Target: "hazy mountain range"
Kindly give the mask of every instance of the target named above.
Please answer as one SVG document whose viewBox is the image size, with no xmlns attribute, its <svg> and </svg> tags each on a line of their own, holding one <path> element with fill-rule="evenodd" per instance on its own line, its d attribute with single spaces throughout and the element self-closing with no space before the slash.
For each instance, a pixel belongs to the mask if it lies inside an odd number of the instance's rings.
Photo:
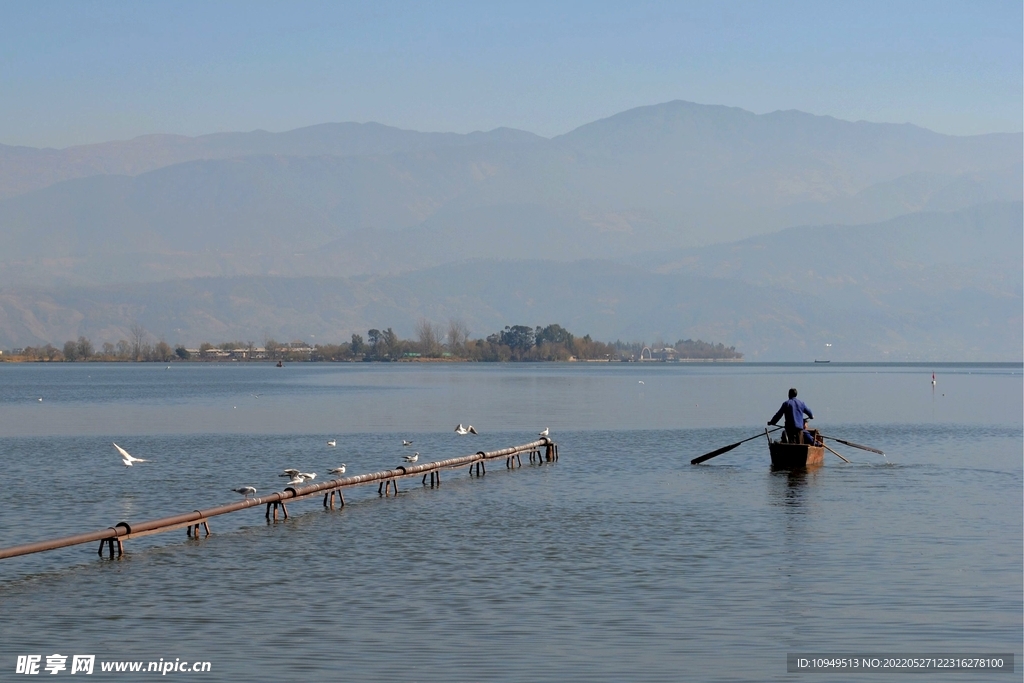
<svg viewBox="0 0 1024 683">
<path fill-rule="evenodd" d="M 829 339 L 837 359 L 1021 359 L 1023 138 L 1017 133 L 954 138 L 909 125 L 854 123 L 791 111 L 758 116 L 739 109 L 674 102 L 627 111 L 551 139 L 509 129 L 465 135 L 406 131 L 375 124 L 326 124 L 283 133 L 226 133 L 192 138 L 164 135 L 58 150 L 0 146 L 0 347 L 54 342 L 85 334 L 99 342 L 121 339 L 134 321 L 171 342 L 302 337 L 338 341 L 372 326 L 389 326 L 409 336 L 417 319 L 463 318 L 480 335 L 512 323 L 561 325 L 603 339 L 703 338 L 736 346 L 751 359 L 808 359 Z"/>
</svg>

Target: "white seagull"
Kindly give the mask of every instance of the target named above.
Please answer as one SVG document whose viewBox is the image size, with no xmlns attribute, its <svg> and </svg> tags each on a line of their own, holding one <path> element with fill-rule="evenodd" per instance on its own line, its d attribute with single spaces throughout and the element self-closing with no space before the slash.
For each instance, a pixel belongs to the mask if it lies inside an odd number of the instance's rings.
<svg viewBox="0 0 1024 683">
<path fill-rule="evenodd" d="M 285 485 L 300 485 L 306 482 L 302 477 L 296 476 L 287 481 Z"/>
<path fill-rule="evenodd" d="M 121 455 L 123 464 L 127 467 L 131 467 L 136 462 L 146 462 L 147 460 L 135 457 L 131 455 L 124 449 L 119 446 L 114 442 L 113 445 Z"/>
<path fill-rule="evenodd" d="M 419 456 L 419 452 L 415 452 L 412 456 L 408 455 L 402 457 L 406 462 L 413 463 L 417 461 Z"/>
<path fill-rule="evenodd" d="M 314 473 L 299 473 L 295 476 L 303 481 L 310 481 L 314 479 L 317 475 Z"/>
<path fill-rule="evenodd" d="M 247 498 L 250 494 L 255 497 L 256 492 L 256 488 L 251 486 L 245 486 L 240 488 L 232 489 L 232 491 L 237 492 Z"/>
<path fill-rule="evenodd" d="M 455 429 L 454 432 L 460 435 L 464 435 L 472 433 L 473 434 L 479 434 L 472 425 L 464 427 L 460 422 Z"/>
<path fill-rule="evenodd" d="M 404 447 L 408 447 L 412 445 L 413 443 L 412 441 L 406 440 L 403 439 L 402 444 Z"/>
<path fill-rule="evenodd" d="M 330 447 L 336 447 L 336 441 L 335 439 L 331 439 L 327 441 L 327 445 Z"/>
<path fill-rule="evenodd" d="M 549 436 L 549 429 L 547 426 L 544 430 L 538 433 L 539 436 L 545 437 Z"/>
<path fill-rule="evenodd" d="M 344 463 L 339 467 L 329 470 L 329 473 L 334 474 L 344 474 L 346 470 L 346 466 Z"/>
<path fill-rule="evenodd" d="M 282 474 L 277 476 L 284 477 L 294 478 L 299 475 L 299 471 L 296 469 L 285 469 Z"/>
</svg>

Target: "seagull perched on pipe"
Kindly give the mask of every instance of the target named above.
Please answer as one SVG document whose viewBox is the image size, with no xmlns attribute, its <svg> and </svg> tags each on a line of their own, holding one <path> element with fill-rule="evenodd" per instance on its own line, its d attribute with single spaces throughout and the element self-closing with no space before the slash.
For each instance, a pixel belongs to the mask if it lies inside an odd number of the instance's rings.
<svg viewBox="0 0 1024 683">
<path fill-rule="evenodd" d="M 415 463 L 418 459 L 419 455 L 419 452 L 415 452 L 412 456 L 409 455 L 403 456 L 404 461 L 411 463 Z"/>
<path fill-rule="evenodd" d="M 340 467 L 334 468 L 328 471 L 331 474 L 344 474 L 346 470 L 346 466 L 343 462 Z"/>
<path fill-rule="evenodd" d="M 127 467 L 131 467 L 136 462 L 146 462 L 147 460 L 135 457 L 131 455 L 124 449 L 119 446 L 114 442 L 113 445 L 121 455 L 123 464 Z"/>
<path fill-rule="evenodd" d="M 251 486 L 244 486 L 244 487 L 233 489 L 231 490 L 246 497 L 247 497 L 251 494 L 255 497 L 256 492 L 256 488 Z"/>
<path fill-rule="evenodd" d="M 538 435 L 544 437 L 548 437 L 549 435 L 549 428 L 546 427 L 543 431 L 539 432 Z"/>
<path fill-rule="evenodd" d="M 479 434 L 472 425 L 464 427 L 460 422 L 455 429 L 454 432 L 460 435 L 473 434 Z"/>
</svg>

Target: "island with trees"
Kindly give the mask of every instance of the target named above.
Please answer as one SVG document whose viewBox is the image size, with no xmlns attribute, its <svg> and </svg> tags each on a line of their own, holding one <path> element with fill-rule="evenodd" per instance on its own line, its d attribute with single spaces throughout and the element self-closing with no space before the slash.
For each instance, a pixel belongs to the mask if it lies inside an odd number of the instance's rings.
<svg viewBox="0 0 1024 683">
<path fill-rule="evenodd" d="M 172 346 L 162 339 L 153 343 L 145 329 L 137 324 L 131 326 L 128 339 L 104 342 L 98 348 L 84 335 L 68 341 L 60 348 L 51 345 L 14 349 L 0 358 L 8 361 L 119 362 L 157 362 L 266 361 L 311 362 L 323 361 L 408 362 L 412 361 L 541 362 L 563 361 L 626 362 L 741 361 L 744 355 L 731 346 L 689 339 L 678 341 L 674 344 L 635 342 L 603 342 L 592 339 L 590 335 L 576 336 L 557 323 L 544 326 L 510 325 L 483 338 L 471 338 L 468 327 L 459 320 L 450 320 L 445 327 L 423 319 L 416 325 L 416 339 L 402 339 L 390 327 L 383 329 L 371 328 L 363 335 L 353 333 L 348 341 L 313 345 L 302 341 L 280 342 L 267 337 L 261 346 L 252 341 L 204 342 L 194 349 L 182 345 Z"/>
</svg>

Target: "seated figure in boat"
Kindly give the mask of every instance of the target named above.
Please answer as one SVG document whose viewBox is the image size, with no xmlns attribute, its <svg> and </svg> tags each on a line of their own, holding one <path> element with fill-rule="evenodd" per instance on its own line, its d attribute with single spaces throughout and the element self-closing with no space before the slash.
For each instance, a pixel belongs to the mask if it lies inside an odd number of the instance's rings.
<svg viewBox="0 0 1024 683">
<path fill-rule="evenodd" d="M 797 388 L 791 388 L 788 395 L 789 399 L 783 403 L 779 410 L 768 423 L 768 425 L 776 425 L 779 419 L 785 416 L 785 427 L 784 438 L 787 443 L 800 444 L 815 445 L 815 439 L 813 434 L 805 429 L 805 417 L 813 419 L 813 414 L 803 401 L 797 398 Z"/>
</svg>

